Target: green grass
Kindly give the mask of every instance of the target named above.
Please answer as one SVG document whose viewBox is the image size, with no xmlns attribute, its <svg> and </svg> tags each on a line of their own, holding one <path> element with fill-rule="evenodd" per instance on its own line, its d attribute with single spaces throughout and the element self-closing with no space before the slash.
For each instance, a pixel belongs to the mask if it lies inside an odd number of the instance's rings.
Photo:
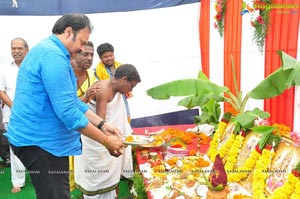
<svg viewBox="0 0 300 199">
<path fill-rule="evenodd" d="M 11 175 L 10 168 L 6 167 L 4 167 L 0 165 L 0 199 L 36 199 L 36 197 L 33 186 L 30 181 L 30 178 L 28 174 L 26 174 L 26 180 L 25 187 L 23 187 L 21 192 L 17 193 L 11 193 L 12 184 L 11 183 Z M 119 197 L 120 199 L 131 198 L 127 180 L 121 180 L 120 183 Z M 71 192 L 71 198 L 74 199 L 80 199 L 81 197 L 81 192 L 76 189 Z"/>
</svg>

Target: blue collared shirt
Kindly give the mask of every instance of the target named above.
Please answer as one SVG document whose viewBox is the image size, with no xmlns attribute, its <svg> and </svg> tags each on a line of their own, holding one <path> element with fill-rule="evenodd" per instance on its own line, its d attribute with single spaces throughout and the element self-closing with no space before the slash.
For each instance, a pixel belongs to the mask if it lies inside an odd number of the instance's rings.
<svg viewBox="0 0 300 199">
<path fill-rule="evenodd" d="M 21 64 L 17 79 L 16 91 L 11 113 L 10 121 L 8 126 L 7 135 L 9 142 L 16 146 L 38 146 L 52 154 L 59 157 L 62 156 L 77 155 L 81 153 L 80 133 L 76 130 L 86 127 L 88 123 L 88 119 L 84 114 L 88 109 L 87 105 L 79 100 L 76 94 L 76 79 L 70 63 L 70 54 L 62 43 L 55 35 L 51 35 L 50 37 L 40 42 L 30 50 Z"/>
</svg>

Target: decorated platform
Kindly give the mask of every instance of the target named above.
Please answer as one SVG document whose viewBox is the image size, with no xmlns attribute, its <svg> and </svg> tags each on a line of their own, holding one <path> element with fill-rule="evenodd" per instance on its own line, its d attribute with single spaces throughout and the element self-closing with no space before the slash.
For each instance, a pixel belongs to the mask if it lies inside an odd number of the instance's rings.
<svg viewBox="0 0 300 199">
<path fill-rule="evenodd" d="M 284 125 L 276 124 L 268 124 L 263 120 L 257 120 L 251 130 L 246 132 L 242 130 L 238 132 L 234 132 L 234 122 L 220 122 L 215 130 L 204 132 L 198 130 L 204 125 L 200 125 L 193 128 L 189 125 L 164 127 L 158 131 L 159 127 L 149 128 L 142 128 L 136 129 L 138 134 L 148 134 L 154 132 L 154 136 L 159 136 L 163 138 L 165 142 L 163 146 L 147 148 L 137 146 L 136 153 L 139 175 L 143 177 L 144 188 L 148 198 L 156 199 L 187 198 L 211 198 L 211 196 L 207 197 L 208 192 L 213 191 L 220 195 L 222 191 L 226 190 L 226 197 L 219 197 L 224 198 L 240 199 L 245 198 L 300 198 L 300 166 L 299 135 L 297 135 Z M 218 183 L 214 188 L 209 181 L 210 177 L 215 174 L 221 175 L 213 166 L 216 161 L 217 155 L 221 159 L 225 173 L 222 178 L 227 182 L 221 187 Z"/>
</svg>

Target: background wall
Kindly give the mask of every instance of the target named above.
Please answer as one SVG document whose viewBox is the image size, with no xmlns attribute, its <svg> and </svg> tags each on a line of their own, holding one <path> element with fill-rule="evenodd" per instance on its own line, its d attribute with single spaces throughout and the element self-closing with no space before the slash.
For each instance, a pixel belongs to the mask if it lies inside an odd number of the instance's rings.
<svg viewBox="0 0 300 199">
<path fill-rule="evenodd" d="M 121 12 L 114 12 L 91 14 L 87 14 L 90 18 L 94 28 L 93 32 L 90 37 L 96 47 L 103 42 L 110 42 L 115 48 L 115 52 L 116 60 L 122 63 L 130 63 L 136 66 L 141 76 L 142 82 L 135 87 L 133 91 L 134 97 L 129 99 L 132 119 L 162 114 L 176 111 L 185 110 L 185 108 L 176 106 L 179 99 L 175 98 L 167 101 L 161 101 L 155 100 L 146 95 L 146 90 L 159 84 L 167 82 L 172 80 L 184 78 L 196 78 L 199 70 L 201 69 L 198 28 L 199 14 L 199 3 L 191 3 L 177 6 L 153 9 Z M 49 36 L 55 21 L 61 16 L 16 16 L 0 15 L 0 20 L 3 28 L 0 39 L 0 65 L 4 65 L 11 60 L 10 47 L 11 40 L 16 37 L 22 37 L 28 41 L 30 48 L 42 39 Z M 94 68 L 100 61 L 95 51 L 93 66 Z"/>
</svg>

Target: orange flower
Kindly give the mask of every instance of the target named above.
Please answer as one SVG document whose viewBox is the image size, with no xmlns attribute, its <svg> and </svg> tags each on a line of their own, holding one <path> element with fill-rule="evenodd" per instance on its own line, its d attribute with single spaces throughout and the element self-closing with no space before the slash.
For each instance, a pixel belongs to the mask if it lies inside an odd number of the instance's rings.
<svg viewBox="0 0 300 199">
<path fill-rule="evenodd" d="M 193 156 L 196 155 L 196 151 L 192 149 L 193 150 L 190 150 L 188 154 L 189 156 Z"/>
<path fill-rule="evenodd" d="M 273 126 L 275 127 L 275 131 L 274 129 L 273 134 L 277 135 L 278 134 L 281 136 L 287 136 L 289 135 L 291 131 L 290 127 L 287 126 L 283 124 L 273 123 L 272 127 Z"/>
<path fill-rule="evenodd" d="M 195 166 L 200 167 L 206 167 L 210 165 L 210 163 L 202 158 L 203 157 L 199 157 L 197 161 L 195 162 Z"/>
<path fill-rule="evenodd" d="M 199 133 L 200 143 L 201 144 L 205 144 L 203 145 L 208 144 L 209 140 L 209 137 L 203 133 L 201 133 L 200 135 Z"/>
<path fill-rule="evenodd" d="M 237 194 L 233 196 L 233 199 L 247 199 L 252 197 L 245 195 L 241 194 Z"/>
</svg>

